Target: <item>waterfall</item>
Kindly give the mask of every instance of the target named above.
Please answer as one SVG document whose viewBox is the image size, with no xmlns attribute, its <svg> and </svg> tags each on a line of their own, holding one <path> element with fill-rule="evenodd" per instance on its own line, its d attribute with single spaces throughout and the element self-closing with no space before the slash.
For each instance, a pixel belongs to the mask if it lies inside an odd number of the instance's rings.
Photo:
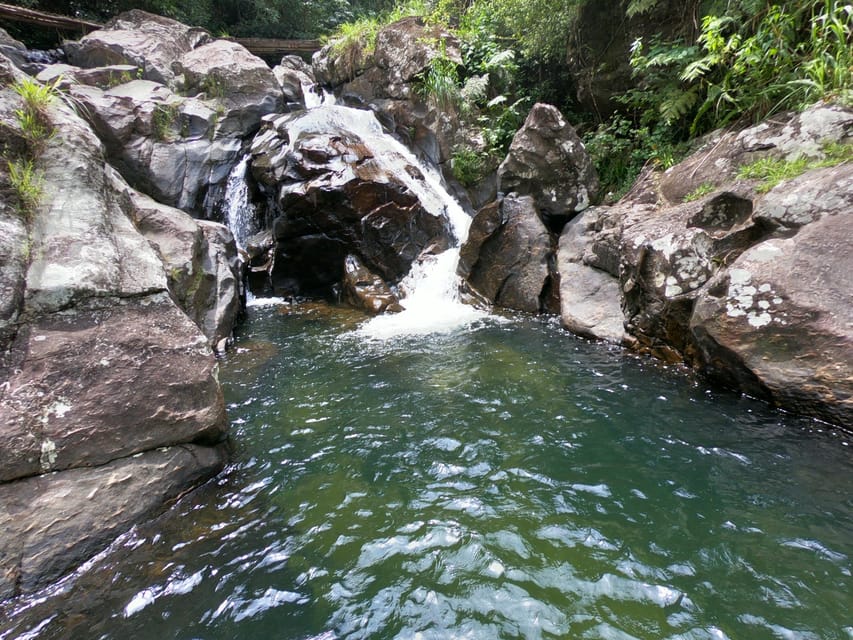
<svg viewBox="0 0 853 640">
<path fill-rule="evenodd" d="M 251 201 L 246 176 L 249 160 L 248 154 L 233 168 L 227 179 L 223 201 L 223 208 L 226 214 L 226 224 L 231 231 L 239 248 L 245 249 L 248 238 L 257 233 L 256 210 Z"/>
</svg>

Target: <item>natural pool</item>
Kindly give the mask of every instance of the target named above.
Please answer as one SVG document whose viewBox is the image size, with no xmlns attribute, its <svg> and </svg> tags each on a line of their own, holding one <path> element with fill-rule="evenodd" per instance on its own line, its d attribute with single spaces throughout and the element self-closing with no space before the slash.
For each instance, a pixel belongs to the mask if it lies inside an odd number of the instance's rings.
<svg viewBox="0 0 853 640">
<path fill-rule="evenodd" d="M 70 582 L 0 611 L 0 638 L 221 639 L 393 638 L 812 639 L 853 639 L 853 457 L 843 434 L 822 431 L 816 423 L 775 412 L 762 403 L 710 389 L 683 372 L 570 336 L 548 321 L 521 317 L 501 322 L 490 320 L 447 334 L 373 341 L 352 332 L 363 319 L 348 311 L 321 306 L 252 308 L 235 351 L 221 365 L 236 449 L 232 466 L 215 482 L 181 500 L 171 512 L 127 536 Z"/>
</svg>

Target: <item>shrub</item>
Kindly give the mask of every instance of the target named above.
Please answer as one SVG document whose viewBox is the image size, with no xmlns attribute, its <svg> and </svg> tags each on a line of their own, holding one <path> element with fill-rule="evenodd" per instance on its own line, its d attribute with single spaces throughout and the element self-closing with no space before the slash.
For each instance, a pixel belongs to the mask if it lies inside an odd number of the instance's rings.
<svg viewBox="0 0 853 640">
<path fill-rule="evenodd" d="M 19 205 L 19 211 L 23 217 L 29 219 L 41 200 L 43 193 L 43 174 L 36 168 L 33 159 L 18 159 L 7 163 L 10 183 L 15 192 Z"/>
</svg>

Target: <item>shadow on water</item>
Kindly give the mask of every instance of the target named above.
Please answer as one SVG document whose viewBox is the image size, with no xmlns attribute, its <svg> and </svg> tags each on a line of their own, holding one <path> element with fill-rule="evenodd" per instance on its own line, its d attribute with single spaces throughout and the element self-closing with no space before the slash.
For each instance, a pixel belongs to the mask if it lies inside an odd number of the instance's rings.
<svg viewBox="0 0 853 640">
<path fill-rule="evenodd" d="M 15 638 L 515 638 L 794 638 L 845 639 L 853 637 L 850 601 L 853 542 L 853 463 L 845 437 L 736 395 L 714 391 L 677 370 L 569 336 L 550 323 L 527 318 L 487 319 L 450 334 L 372 340 L 357 330 L 363 318 L 353 312 L 319 306 L 253 308 L 235 349 L 220 365 L 236 448 L 234 463 L 212 483 L 184 498 L 158 520 L 138 527 L 77 575 L 49 591 L 0 607 L 0 639 Z"/>
</svg>

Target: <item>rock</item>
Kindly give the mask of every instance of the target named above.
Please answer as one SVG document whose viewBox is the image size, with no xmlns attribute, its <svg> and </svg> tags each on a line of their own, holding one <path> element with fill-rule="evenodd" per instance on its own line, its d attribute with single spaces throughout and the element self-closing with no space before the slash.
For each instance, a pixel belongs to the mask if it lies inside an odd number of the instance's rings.
<svg viewBox="0 0 853 640">
<path fill-rule="evenodd" d="M 38 166 L 43 175 L 42 196 L 16 223 L 11 215 L 8 191 L 0 193 L 0 223 L 8 233 L 0 241 L 4 262 L 0 281 L 4 294 L 0 315 L 0 441 L 0 593 L 6 595 L 38 588 L 99 550 L 140 517 L 147 517 L 166 500 L 221 469 L 224 458 L 217 446 L 228 433 L 224 404 L 217 378 L 217 364 L 206 337 L 174 300 L 162 259 L 129 219 L 128 186 L 105 162 L 101 144 L 89 126 L 64 101 L 56 100 L 46 110 L 55 131 L 38 150 Z M 20 98 L 9 89 L 0 91 L 0 135 L 5 143 L 15 143 L 16 125 L 10 115 L 20 104 Z M 226 245 L 213 239 L 221 230 L 201 226 L 200 236 L 211 257 Z M 213 272 L 228 258 L 218 256 L 195 273 Z M 20 249 L 9 246 L 8 241 L 20 242 Z"/>
<path fill-rule="evenodd" d="M 43 69 L 36 77 L 39 82 L 46 83 L 58 83 L 59 88 L 67 88 L 73 84 L 79 84 L 97 87 L 104 90 L 132 81 L 137 77 L 138 68 L 132 65 L 114 65 L 84 69 L 66 64 L 52 64 Z"/>
<path fill-rule="evenodd" d="M 507 156 L 498 169 L 498 191 L 504 193 L 515 193 L 532 196 L 546 226 L 553 231 L 559 232 L 567 221 L 588 207 L 597 196 L 599 185 L 597 175 L 591 159 L 577 133 L 554 106 L 538 103 L 533 107 L 524 124 L 514 137 Z"/>
<path fill-rule="evenodd" d="M 725 273 L 721 273 L 711 282 L 697 302 L 690 327 L 699 349 L 699 365 L 701 369 L 723 383 L 757 395 L 770 396 L 776 404 L 790 410 L 818 417 L 833 424 L 849 427 L 853 422 L 853 293 L 850 286 L 850 275 L 853 271 L 853 237 L 850 233 L 850 217 L 853 195 L 848 183 L 846 211 L 824 216 L 800 229 L 793 237 L 776 237 L 757 244 L 741 255 Z"/>
<path fill-rule="evenodd" d="M 367 269 L 357 256 L 351 254 L 346 256 L 344 263 L 344 278 L 342 284 L 343 298 L 353 307 L 364 310 L 372 314 L 379 314 L 387 311 L 398 312 L 402 310 L 398 300 L 386 283 L 378 276 Z"/>
<path fill-rule="evenodd" d="M 226 457 L 223 449 L 193 445 L 183 445 L 154 451 L 112 462 L 104 466 L 43 475 L 0 485 L 0 600 L 36 590 L 59 578 L 108 546 L 116 536 L 128 530 L 133 524 L 158 513 L 166 502 L 219 471 L 224 465 Z"/>
<path fill-rule="evenodd" d="M 134 188 L 149 194 L 165 204 L 196 213 L 202 213 L 207 194 L 218 186 L 223 186 L 231 169 L 239 159 L 243 143 L 239 137 L 220 137 L 219 117 L 216 104 L 177 95 L 163 85 L 145 80 L 134 80 L 104 91 L 93 87 L 73 86 L 70 91 L 75 100 L 85 107 L 83 111 L 105 146 L 108 158 Z"/>
<path fill-rule="evenodd" d="M 27 56 L 27 50 L 24 44 L 10 36 L 4 29 L 0 28 L 0 54 L 10 61 L 16 67 L 20 68 L 28 63 Z"/>
<path fill-rule="evenodd" d="M 312 68 L 298 56 L 294 55 L 283 56 L 279 65 L 275 66 L 272 71 L 283 92 L 285 103 L 305 107 L 305 98 L 304 91 L 306 87 L 313 87 L 316 83 Z"/>
<path fill-rule="evenodd" d="M 668 170 L 661 176 L 659 188 L 661 197 L 673 204 L 681 203 L 687 195 L 704 185 L 722 186 L 733 179 L 741 166 L 766 158 L 794 160 L 800 157 L 818 158 L 823 157 L 822 147 L 826 142 L 841 141 L 853 136 L 853 110 L 837 105 L 819 103 L 801 113 L 777 116 L 755 126 L 739 131 L 718 132 L 710 136 L 705 145 L 684 161 Z"/>
<path fill-rule="evenodd" d="M 168 85 L 176 80 L 172 64 L 197 47 L 209 41 L 209 36 L 204 30 L 184 25 L 176 21 L 139 10 L 133 9 L 114 18 L 101 29 L 91 32 L 77 42 L 66 42 L 63 46 L 70 63 L 83 68 L 103 67 L 113 65 L 131 65 L 141 69 L 143 78 Z"/>
<path fill-rule="evenodd" d="M 553 278 L 549 264 L 553 251 L 553 239 L 539 218 L 534 199 L 530 196 L 518 196 L 513 194 L 480 210 L 472 222 L 468 238 L 461 248 L 458 272 L 468 286 L 481 297 L 501 307 L 536 313 L 545 308 Z"/>
<path fill-rule="evenodd" d="M 95 298 L 63 311 L 43 315 L 19 330 L 3 362 L 0 377 L 7 390 L 0 411 L 0 436 L 5 444 L 0 453 L 0 482 L 71 467 L 94 466 L 147 450 L 189 442 L 215 442 L 223 438 L 227 430 L 224 405 L 216 377 L 216 364 L 205 337 L 165 292 L 138 298 Z"/>
<path fill-rule="evenodd" d="M 204 333 L 214 350 L 221 351 L 220 344 L 229 340 L 242 306 L 242 268 L 231 232 L 221 224 L 195 220 L 183 211 L 160 204 L 120 183 L 117 187 L 122 195 L 122 202 L 137 229 L 142 233 L 155 250 L 166 269 L 169 290 L 180 306 Z"/>
<path fill-rule="evenodd" d="M 557 268 L 560 278 L 561 321 L 564 327 L 573 333 L 586 337 L 620 344 L 625 341 L 624 318 L 621 307 L 620 286 L 618 276 L 591 265 L 596 262 L 594 247 L 596 227 L 599 222 L 599 213 L 594 207 L 582 213 L 566 225 L 560 238 L 557 256 Z"/>
<path fill-rule="evenodd" d="M 262 116 L 283 111 L 284 97 L 278 81 L 264 61 L 252 54 L 240 44 L 225 40 L 215 40 L 186 53 L 174 65 L 176 72 L 184 74 L 184 90 L 189 93 L 197 92 L 205 94 L 208 99 L 214 99 L 221 111 L 217 129 L 220 136 L 253 134 L 258 128 Z"/>
<path fill-rule="evenodd" d="M 252 146 L 252 171 L 256 178 L 276 199 L 280 214 L 273 226 L 276 247 L 272 275 L 272 286 L 283 295 L 325 295 L 343 279 L 344 259 L 349 254 L 357 255 L 369 269 L 388 282 L 396 282 L 404 276 L 424 249 L 432 245 L 449 246 L 451 234 L 440 203 L 405 149 L 382 135 L 381 128 L 371 113 L 340 107 L 328 107 L 303 114 L 275 118 L 255 139 Z"/>
</svg>

